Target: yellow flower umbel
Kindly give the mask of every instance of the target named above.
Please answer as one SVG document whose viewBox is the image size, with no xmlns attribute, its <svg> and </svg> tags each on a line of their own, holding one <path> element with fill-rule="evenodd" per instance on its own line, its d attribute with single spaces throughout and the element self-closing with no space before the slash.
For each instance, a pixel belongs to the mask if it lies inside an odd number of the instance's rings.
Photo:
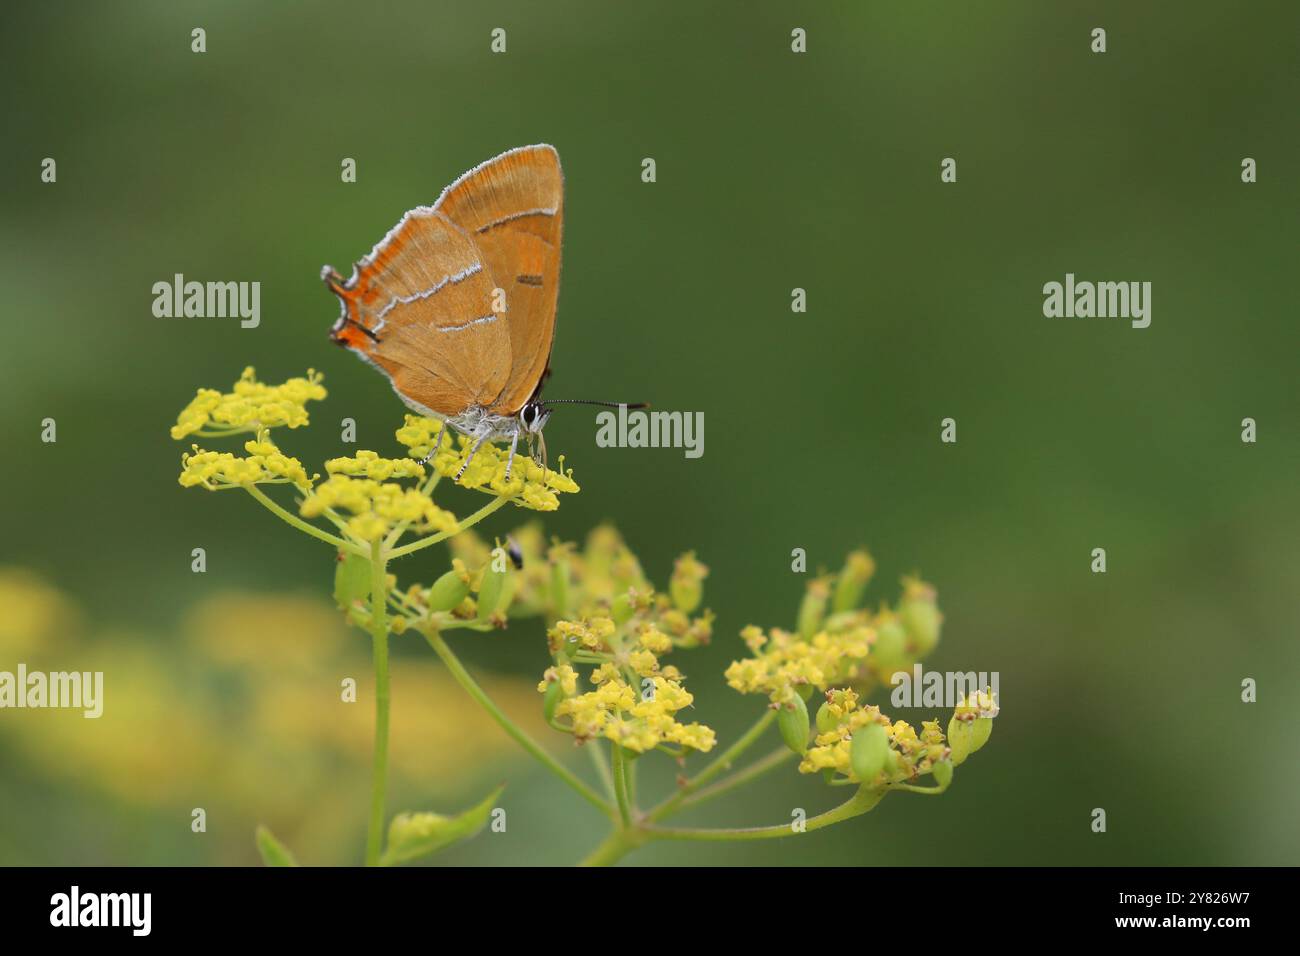
<svg viewBox="0 0 1300 956">
<path fill-rule="evenodd" d="M 327 393 L 321 383 L 322 375 L 310 369 L 305 378 L 293 378 L 280 385 L 268 385 L 257 381 L 252 367 L 247 367 L 229 393 L 200 388 L 195 397 L 180 414 L 170 433 L 173 440 L 195 435 L 202 437 L 225 437 L 253 432 L 255 437 L 244 445 L 247 458 L 227 452 L 207 451 L 194 444 L 191 452 L 182 457 L 181 486 L 215 490 L 264 484 L 292 484 L 305 491 L 313 482 L 298 459 L 284 454 L 270 438 L 270 428 L 278 427 L 296 428 L 308 424 L 307 402 L 324 399 Z"/>
<path fill-rule="evenodd" d="M 791 692 L 850 685 L 862 690 L 874 683 L 886 683 L 896 670 L 906 670 L 932 650 L 938 640 L 942 616 L 936 608 L 934 588 L 916 578 L 903 578 L 903 594 L 895 608 L 874 612 L 857 606 L 875 565 L 865 551 L 851 554 L 839 575 L 818 577 L 809 582 L 792 631 L 747 627 L 740 633 L 752 656 L 733 662 L 725 672 L 730 687 L 742 693 L 765 693 L 775 703 L 788 702 Z"/>
<path fill-rule="evenodd" d="M 700 723 L 680 723 L 676 713 L 693 704 L 693 696 L 683 688 L 683 676 L 675 666 L 662 664 L 661 657 L 675 650 L 708 642 L 713 615 L 706 611 L 693 621 L 687 614 L 702 600 L 702 580 L 707 571 L 690 553 L 678 560 L 673 596 L 656 592 L 642 576 L 640 567 L 611 528 L 594 531 L 582 553 L 557 545 L 550 550 L 555 561 L 548 576 L 520 588 L 520 600 L 540 610 L 559 607 L 575 608 L 579 614 L 556 620 L 548 630 L 549 647 L 557 664 L 547 670 L 538 689 L 546 695 L 544 709 L 553 726 L 573 734 L 578 743 L 602 736 L 637 754 L 658 748 L 679 757 L 690 751 L 707 752 L 715 746 L 715 732 Z M 579 695 L 576 665 L 591 664 L 590 681 L 597 689 Z"/>
<path fill-rule="evenodd" d="M 374 649 L 376 717 L 366 861 L 373 865 L 399 858 L 381 851 L 386 784 L 390 638 L 412 629 L 420 631 L 472 696 L 486 701 L 482 688 L 468 679 L 440 635 L 458 627 L 483 632 L 505 627 L 516 586 L 511 566 L 520 562 L 517 547 L 487 549 L 474 538 L 462 552 L 476 556 L 473 565 L 453 553 L 452 567 L 427 587 L 399 588 L 389 562 L 455 537 L 509 503 L 542 512 L 558 508 L 559 494 L 579 491 L 569 471 L 551 472 L 521 454 L 506 481 L 507 451 L 483 444 L 461 482 L 494 497 L 462 521 L 431 499 L 441 477 L 458 473 L 469 460 L 470 444 L 446 438 L 427 470 L 420 458 L 432 449 L 434 421 L 409 415 L 397 436 L 417 457 L 387 458 L 367 450 L 326 462 L 327 480 L 318 484 L 297 459 L 284 454 L 269 435 L 274 427 L 296 428 L 308 424 L 307 403 L 327 395 L 316 372 L 274 387 L 258 382 L 249 367 L 229 394 L 203 388 L 177 418 L 172 437 L 254 435 L 243 444 L 247 456 L 198 448 L 182 458 L 181 486 L 243 490 L 285 524 L 335 549 L 334 599 L 348 621 L 368 631 Z M 629 682 L 644 674 L 649 682 L 642 698 L 607 711 L 600 729 L 625 741 L 628 748 L 664 745 L 701 749 L 712 747 L 712 731 L 676 721 L 672 714 L 691 703 L 674 669 L 660 668 L 654 652 L 670 649 L 674 643 L 629 609 L 604 637 L 621 643 L 636 638 L 637 644 L 626 656 L 598 639 L 582 653 L 625 666 Z M 275 501 L 258 485 L 291 484 L 299 494 L 296 513 Z M 259 831 L 259 847 L 268 861 L 292 859 L 287 850 L 266 831 Z M 592 802 L 603 807 L 603 800 L 570 774 L 567 778 Z M 603 693 L 609 696 L 619 676 L 602 673 Z M 576 678 L 557 680 L 568 696 L 576 696 Z M 491 796 L 474 812 L 491 810 Z M 500 709 L 488 705 L 495 718 L 506 720 Z M 408 531 L 420 536 L 415 541 L 400 541 Z M 405 841 L 411 828 L 396 828 Z M 422 847 L 431 832 L 418 833 Z"/>
<path fill-rule="evenodd" d="M 283 454 L 264 430 L 259 432 L 256 438 L 245 443 L 244 448 L 249 453 L 247 457 L 202 450 L 197 445 L 193 446 L 193 453 L 182 455 L 182 469 L 178 482 L 184 487 L 199 486 L 211 490 L 260 484 L 292 484 L 303 490 L 310 488 L 314 478 L 308 476 L 299 460 Z"/>
<path fill-rule="evenodd" d="M 511 499 L 519 506 L 539 511 L 553 511 L 559 508 L 558 493 L 575 493 L 580 490 L 569 471 L 544 469 L 525 453 L 516 453 L 508 482 L 505 475 L 510 449 L 483 441 L 459 481 L 462 486 Z M 435 470 L 441 476 L 454 477 L 469 457 L 473 444 L 466 436 L 458 435 L 453 438 L 452 430 L 434 419 L 407 414 L 404 426 L 396 431 L 396 439 L 407 447 L 412 458 L 422 460 L 428 456 L 439 433 L 443 433 L 440 448 L 430 461 Z"/>
<path fill-rule="evenodd" d="M 371 450 L 329 460 L 321 483 L 270 439 L 271 429 L 307 424 L 306 402 L 325 397 L 316 373 L 273 387 L 257 382 L 250 368 L 229 394 L 202 390 L 179 417 L 172 435 L 228 436 L 252 432 L 243 456 L 195 449 L 184 457 L 180 484 L 211 489 L 240 488 L 283 522 L 336 551 L 333 595 L 346 620 L 370 633 L 375 671 L 371 795 L 365 858 L 368 864 L 399 862 L 436 848 L 461 819 L 470 830 L 481 826 L 497 797 L 494 792 L 456 821 L 427 811 L 397 816 L 383 849 L 387 778 L 391 637 L 418 632 L 457 682 L 508 734 L 582 798 L 608 816 L 615 828 L 584 862 L 609 864 L 649 840 L 766 839 L 813 831 L 866 813 L 892 790 L 937 793 L 949 787 L 955 767 L 987 741 L 997 703 L 983 697 L 963 701 L 944 734 L 933 720 L 916 729 L 861 702 L 860 694 L 926 654 L 937 642 L 942 621 L 931 586 L 910 578 L 897 605 L 871 612 L 859 602 L 875 566 L 866 552 L 855 553 L 837 575 L 823 574 L 810 581 L 791 630 L 745 628 L 750 657 L 732 663 L 725 676 L 733 689 L 767 696 L 753 726 L 718 756 L 687 774 L 686 757 L 716 749 L 714 730 L 682 718 L 695 699 L 666 655 L 710 642 L 714 617 L 701 603 L 709 568 L 689 552 L 677 560 L 666 590 L 657 591 L 617 532 L 607 526 L 594 529 L 582 548 L 546 537 L 535 523 L 489 543 L 468 530 L 508 504 L 546 512 L 558 507 L 559 495 L 579 491 L 568 471 L 551 472 L 520 453 L 507 482 L 508 449 L 484 443 L 470 463 L 471 441 L 449 433 L 434 450 L 439 422 L 409 414 L 396 436 L 410 455 L 388 459 Z M 494 632 L 526 614 L 544 619 L 551 659 L 538 686 L 545 723 L 586 745 L 600 781 L 589 784 L 521 730 L 465 668 L 445 638 L 452 631 Z M 845 803 L 806 819 L 806 831 L 788 825 L 718 829 L 664 827 L 661 822 L 683 809 L 731 792 L 796 757 L 803 773 L 821 772 L 831 784 L 856 787 Z M 638 802 L 638 758 L 652 749 L 669 754 L 681 764 L 676 789 L 651 807 Z M 427 585 L 399 587 L 390 562 L 441 542 L 449 543 L 451 565 Z M 463 520 L 432 503 L 439 481 L 463 469 L 462 484 L 491 498 Z M 742 767 L 739 760 L 775 723 L 785 746 Z M 261 829 L 257 844 L 268 863 L 293 862 L 285 846 Z M 291 484 L 297 493 L 296 511 L 278 504 L 258 485 Z M 815 688 L 826 692 L 813 733 L 809 710 Z M 938 785 L 923 788 L 911 782 L 929 773 Z M 421 537 L 402 543 L 408 530 Z"/>
<path fill-rule="evenodd" d="M 292 378 L 280 385 L 273 386 L 257 382 L 253 368 L 248 366 L 228 394 L 211 389 L 199 389 L 195 397 L 181 413 L 171 431 L 172 439 L 180 439 L 190 435 L 205 437 L 219 437 L 277 427 L 296 428 L 308 424 L 307 401 L 323 400 L 327 394 L 321 383 L 323 376 L 311 369 L 306 377 Z"/>
<path fill-rule="evenodd" d="M 593 671 L 592 678 L 598 689 L 581 695 L 566 697 L 555 706 L 554 717 L 562 720 L 568 717 L 568 725 L 556 724 L 573 733 L 579 743 L 602 736 L 629 750 L 641 753 L 658 748 L 667 749 L 671 746 L 703 752 L 711 750 L 715 743 L 714 731 L 698 722 L 683 724 L 676 719 L 676 713 L 693 704 L 693 696 L 676 681 L 659 674 L 642 677 L 639 689 L 634 689 L 611 664 Z M 553 669 L 547 674 L 553 674 L 562 693 L 567 693 L 566 674 Z M 548 690 L 552 682 L 544 679 L 540 689 Z M 658 666 L 656 661 L 646 666 Z"/>
</svg>

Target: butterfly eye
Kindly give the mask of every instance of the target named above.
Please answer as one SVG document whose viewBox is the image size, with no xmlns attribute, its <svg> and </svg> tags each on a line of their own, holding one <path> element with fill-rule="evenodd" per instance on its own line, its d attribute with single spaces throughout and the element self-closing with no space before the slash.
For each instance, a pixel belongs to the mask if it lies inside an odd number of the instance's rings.
<svg viewBox="0 0 1300 956">
<path fill-rule="evenodd" d="M 526 431 L 533 433 L 540 431 L 549 416 L 549 411 L 534 403 L 529 403 L 522 408 L 519 414 L 520 421 Z"/>
</svg>

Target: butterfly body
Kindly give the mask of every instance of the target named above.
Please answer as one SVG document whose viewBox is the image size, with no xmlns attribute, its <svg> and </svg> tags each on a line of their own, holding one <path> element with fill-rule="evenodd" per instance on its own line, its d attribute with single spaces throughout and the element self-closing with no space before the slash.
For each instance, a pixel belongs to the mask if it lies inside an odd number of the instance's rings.
<svg viewBox="0 0 1300 956">
<path fill-rule="evenodd" d="M 539 436 L 550 412 L 540 401 L 554 336 L 563 220 L 563 178 L 556 150 L 547 144 L 512 149 L 470 170 L 444 190 L 435 205 L 413 208 L 354 268 L 348 280 L 327 265 L 321 276 L 342 307 L 330 337 L 383 372 L 406 405 L 473 439 L 475 448 L 483 441 L 510 440 L 513 448 L 521 437 Z"/>
</svg>

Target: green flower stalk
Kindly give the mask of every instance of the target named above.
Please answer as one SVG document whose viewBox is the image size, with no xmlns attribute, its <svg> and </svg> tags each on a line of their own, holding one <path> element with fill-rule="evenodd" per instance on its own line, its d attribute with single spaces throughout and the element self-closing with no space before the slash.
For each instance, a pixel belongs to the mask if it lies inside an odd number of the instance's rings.
<svg viewBox="0 0 1300 956">
<path fill-rule="evenodd" d="M 602 526 L 591 532 L 583 547 L 546 539 L 537 523 L 525 524 L 491 546 L 471 529 L 506 505 L 547 512 L 579 489 L 571 475 L 519 457 L 506 481 L 507 451 L 484 443 L 458 483 L 490 499 L 464 519 L 433 501 L 442 479 L 459 474 L 469 455 L 469 442 L 444 434 L 439 422 L 408 414 L 395 436 L 409 456 L 389 459 L 369 450 L 324 462 L 324 479 L 278 448 L 270 432 L 309 425 L 308 403 L 327 397 L 318 374 L 265 386 L 248 368 L 229 393 L 203 389 L 178 418 L 172 437 L 225 438 L 247 435 L 242 454 L 194 449 L 182 458 L 181 485 L 216 491 L 242 489 L 283 522 L 337 550 L 333 595 L 347 620 L 370 635 L 375 671 L 375 734 L 365 862 L 383 866 L 419 858 L 484 829 L 497 793 L 455 818 L 424 811 L 386 818 L 390 639 L 412 632 L 420 634 L 459 684 L 521 747 L 608 820 L 610 835 L 581 862 L 610 865 L 650 841 L 735 841 L 784 838 L 832 826 L 871 811 L 892 791 L 940 795 L 951 786 L 955 769 L 988 742 L 998 703 L 986 692 L 961 700 L 944 732 L 938 720 L 923 722 L 919 731 L 904 721 L 893 721 L 865 700 L 897 671 L 909 669 L 936 647 L 943 621 L 933 586 L 907 578 L 897 605 L 871 611 L 862 602 L 876 565 L 865 551 L 851 553 L 840 572 L 810 580 L 790 630 L 749 626 L 740 633 L 749 654 L 734 661 L 724 674 L 731 689 L 765 697 L 749 730 L 725 747 L 711 728 L 684 715 L 697 704 L 675 656 L 712 641 L 714 616 L 703 604 L 708 569 L 691 551 L 676 561 L 665 591 L 656 589 L 616 530 Z M 546 724 L 590 753 L 595 782 L 590 784 L 509 719 L 462 664 L 446 637 L 457 631 L 494 632 L 527 617 L 541 620 L 548 660 L 537 687 Z M 664 825 L 672 816 L 734 792 L 796 760 L 798 773 L 821 778 L 824 785 L 851 788 L 849 798 L 802 825 L 694 829 Z M 450 549 L 449 566 L 428 584 L 400 586 L 390 567 L 401 558 L 442 542 Z M 640 761 L 668 758 L 680 767 L 676 788 L 643 807 L 637 771 Z M 292 853 L 263 829 L 256 842 L 268 865 L 296 865 Z M 754 760 L 748 756 L 776 724 L 780 743 Z M 292 485 L 296 499 L 289 508 L 267 494 L 272 485 Z"/>
</svg>

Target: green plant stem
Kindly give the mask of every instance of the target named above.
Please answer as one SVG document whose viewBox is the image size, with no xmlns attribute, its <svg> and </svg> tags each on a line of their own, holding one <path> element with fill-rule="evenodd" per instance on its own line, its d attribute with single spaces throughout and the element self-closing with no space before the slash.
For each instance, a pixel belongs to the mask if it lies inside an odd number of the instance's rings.
<svg viewBox="0 0 1300 956">
<path fill-rule="evenodd" d="M 371 805 L 366 850 L 366 866 L 375 866 L 379 864 L 384 823 L 389 730 L 390 690 L 388 658 L 388 626 L 386 617 L 387 573 L 380 542 L 376 541 L 372 546 L 371 561 L 371 610 L 370 631 L 372 639 L 375 674 L 375 722 L 371 790 Z"/>
<path fill-rule="evenodd" d="M 612 774 L 607 760 L 598 742 L 592 741 L 583 747 L 589 754 L 598 775 L 602 782 L 610 801 L 616 800 Z"/>
<path fill-rule="evenodd" d="M 427 641 L 461 686 L 519 745 L 595 807 L 608 816 L 613 816 L 613 808 L 591 788 L 556 760 L 510 719 L 474 680 L 447 643 L 436 633 L 422 631 Z"/>
<path fill-rule="evenodd" d="M 631 808 L 628 795 L 627 776 L 623 751 L 620 745 L 616 743 L 611 743 L 611 770 L 614 780 L 614 784 L 620 818 L 624 829 L 630 828 L 632 820 Z"/>
<path fill-rule="evenodd" d="M 738 757 L 757 741 L 777 717 L 776 710 L 768 709 L 742 737 L 697 775 L 680 786 L 677 792 L 662 802 L 648 813 L 646 819 L 652 822 L 660 820 L 679 809 L 686 798 L 729 769 Z"/>
<path fill-rule="evenodd" d="M 859 789 L 848 801 L 826 812 L 808 819 L 802 829 L 796 831 L 790 823 L 767 827 L 722 829 L 667 828 L 644 825 L 614 831 L 581 862 L 580 866 L 607 866 L 612 865 L 645 843 L 657 840 L 724 841 L 744 841 L 783 838 L 817 830 L 866 813 L 877 805 L 887 791 L 883 790 L 869 791 Z"/>
<path fill-rule="evenodd" d="M 648 840 L 647 830 L 635 829 L 616 829 L 582 861 L 578 865 L 584 867 L 603 867 L 612 865 Z"/>
<path fill-rule="evenodd" d="M 250 495 L 274 514 L 298 530 L 320 540 L 332 545 L 340 550 L 366 557 L 366 551 L 358 545 L 331 534 L 295 516 L 280 506 L 254 485 L 243 485 Z"/>
<path fill-rule="evenodd" d="M 927 795 L 939 795 L 946 791 L 947 787 L 923 787 L 902 783 L 890 785 L 890 790 L 897 790 Z"/>
<path fill-rule="evenodd" d="M 462 521 L 458 522 L 457 527 L 451 531 L 440 532 L 417 540 L 401 547 L 389 551 L 387 556 L 390 560 L 396 558 L 405 556 L 445 540 L 472 526 L 493 513 L 512 499 L 508 497 L 496 497 L 489 503 Z"/>
<path fill-rule="evenodd" d="M 794 752 L 782 746 L 749 766 L 726 777 L 686 798 L 679 804 L 678 809 L 683 810 L 700 805 L 739 787 L 751 782 L 771 770 L 793 759 L 797 756 Z"/>
<path fill-rule="evenodd" d="M 867 791 L 860 789 L 846 802 L 830 810 L 806 820 L 802 829 L 797 830 L 790 824 L 749 828 L 672 828 L 648 827 L 644 830 L 650 839 L 693 840 L 698 841 L 744 841 L 781 838 L 800 835 L 805 832 L 811 832 L 866 813 L 877 805 L 887 791 L 883 790 Z"/>
</svg>

